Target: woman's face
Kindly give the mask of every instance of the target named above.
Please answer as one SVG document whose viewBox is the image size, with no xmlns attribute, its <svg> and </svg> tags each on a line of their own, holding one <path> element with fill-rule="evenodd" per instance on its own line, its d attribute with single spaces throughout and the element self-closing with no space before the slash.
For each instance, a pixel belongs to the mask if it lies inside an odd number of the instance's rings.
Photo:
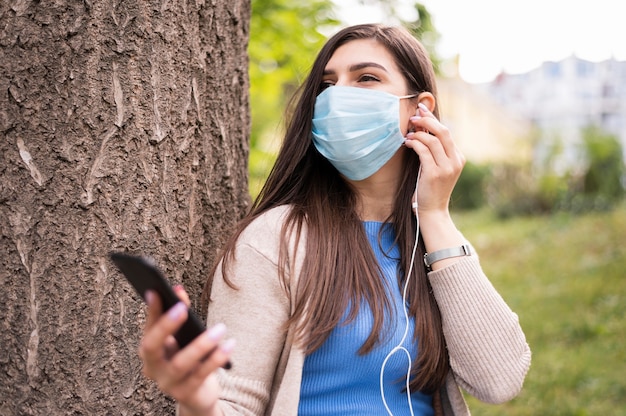
<svg viewBox="0 0 626 416">
<path fill-rule="evenodd" d="M 324 70 L 323 81 L 325 87 L 335 85 L 373 89 L 387 92 L 397 96 L 402 96 L 410 94 L 406 80 L 400 72 L 392 56 L 386 48 L 374 39 L 359 39 L 350 41 L 337 49 L 331 57 Z M 402 99 L 400 103 L 400 127 L 403 135 L 406 135 L 409 124 L 409 117 L 413 116 L 418 108 L 416 100 Z"/>
</svg>

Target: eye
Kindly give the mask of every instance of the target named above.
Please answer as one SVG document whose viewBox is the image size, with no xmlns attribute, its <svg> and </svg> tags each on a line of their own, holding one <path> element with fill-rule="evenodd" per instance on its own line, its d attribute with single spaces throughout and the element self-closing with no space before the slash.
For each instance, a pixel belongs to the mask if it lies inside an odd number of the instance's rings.
<svg viewBox="0 0 626 416">
<path fill-rule="evenodd" d="M 380 82 L 380 79 L 377 77 L 373 75 L 369 74 L 364 74 L 360 76 L 358 80 L 360 82 Z"/>
<path fill-rule="evenodd" d="M 333 82 L 329 80 L 324 80 L 320 85 L 319 93 L 330 87 L 334 85 L 334 82 Z"/>
</svg>

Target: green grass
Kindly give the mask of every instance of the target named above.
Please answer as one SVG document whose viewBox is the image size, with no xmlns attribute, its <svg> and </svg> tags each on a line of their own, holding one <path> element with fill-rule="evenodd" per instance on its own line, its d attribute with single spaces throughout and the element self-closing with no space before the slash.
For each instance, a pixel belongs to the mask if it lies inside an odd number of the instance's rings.
<svg viewBox="0 0 626 416">
<path fill-rule="evenodd" d="M 533 354 L 532 364 L 522 392 L 515 400 L 503 405 L 488 405 L 468 396 L 468 402 L 473 415 L 626 415 L 626 207 L 622 206 L 612 212 L 579 215 L 559 214 L 552 216 L 497 220 L 488 210 L 455 214 L 455 222 L 480 253 L 482 266 L 495 286 L 519 317 Z"/>
</svg>

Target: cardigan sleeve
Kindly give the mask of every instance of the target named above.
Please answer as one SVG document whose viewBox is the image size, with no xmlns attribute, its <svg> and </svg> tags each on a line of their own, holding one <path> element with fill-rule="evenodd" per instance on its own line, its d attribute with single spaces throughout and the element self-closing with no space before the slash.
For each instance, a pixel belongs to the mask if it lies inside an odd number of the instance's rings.
<svg viewBox="0 0 626 416">
<path fill-rule="evenodd" d="M 508 306 L 485 275 L 479 263 L 477 256 L 473 255 L 462 259 L 448 267 L 429 273 L 430 282 L 441 313 L 445 338 L 449 354 L 451 369 L 458 385 L 481 401 L 492 403 L 502 403 L 515 397 L 520 391 L 531 361 L 531 353 L 517 316 Z"/>
<path fill-rule="evenodd" d="M 227 274 L 236 288 L 228 286 L 222 277 L 222 264 L 218 268 L 212 285 L 211 296 L 208 312 L 208 325 L 223 322 L 227 328 L 227 336 L 235 339 L 237 343 L 231 357 L 233 367 L 229 370 L 218 369 L 218 377 L 222 390 L 220 405 L 225 415 L 261 415 L 266 413 L 271 401 L 276 381 L 282 377 L 280 371 L 286 350 L 285 345 L 287 334 L 284 323 L 289 319 L 291 304 L 289 286 L 280 281 L 277 264 L 279 227 L 276 223 L 269 224 L 263 219 L 256 224 L 253 224 L 241 235 L 235 251 L 235 258 L 228 263 Z"/>
</svg>

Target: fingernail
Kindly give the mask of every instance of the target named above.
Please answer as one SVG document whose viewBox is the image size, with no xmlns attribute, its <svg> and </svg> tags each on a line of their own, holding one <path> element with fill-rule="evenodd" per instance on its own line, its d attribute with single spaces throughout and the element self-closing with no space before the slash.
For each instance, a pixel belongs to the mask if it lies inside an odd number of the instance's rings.
<svg viewBox="0 0 626 416">
<path fill-rule="evenodd" d="M 148 306 L 151 306 L 154 301 L 154 292 L 151 290 L 147 290 L 144 294 L 146 302 Z"/>
<path fill-rule="evenodd" d="M 186 310 L 186 305 L 183 305 L 185 304 L 181 302 L 177 302 L 167 313 L 169 318 L 173 320 L 177 320 Z"/>
<path fill-rule="evenodd" d="M 420 117 L 422 116 L 416 115 L 415 116 L 411 116 L 410 119 L 412 121 L 416 121 L 422 118 Z"/>
<path fill-rule="evenodd" d="M 423 111 L 428 112 L 429 110 L 423 103 L 419 103 L 418 105 Z"/>
<path fill-rule="evenodd" d="M 206 332 L 206 336 L 211 340 L 215 342 L 219 341 L 223 336 L 226 332 L 226 327 L 223 323 L 218 323 L 211 328 Z"/>
<path fill-rule="evenodd" d="M 231 352 L 234 348 L 236 344 L 236 343 L 235 339 L 231 339 L 233 338 L 227 340 L 219 346 L 222 352 L 227 354 Z"/>
</svg>

